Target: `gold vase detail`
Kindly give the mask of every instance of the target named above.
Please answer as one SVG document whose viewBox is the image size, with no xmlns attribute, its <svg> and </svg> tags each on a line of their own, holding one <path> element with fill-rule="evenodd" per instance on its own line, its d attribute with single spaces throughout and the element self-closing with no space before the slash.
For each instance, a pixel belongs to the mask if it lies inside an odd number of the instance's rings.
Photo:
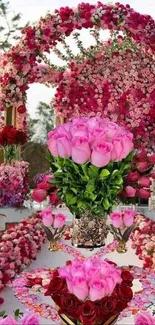
<svg viewBox="0 0 155 325">
<path fill-rule="evenodd" d="M 116 249 L 118 253 L 126 253 L 127 251 L 127 247 L 126 246 L 127 242 L 123 240 L 118 240 L 118 245 L 117 249 Z"/>
</svg>

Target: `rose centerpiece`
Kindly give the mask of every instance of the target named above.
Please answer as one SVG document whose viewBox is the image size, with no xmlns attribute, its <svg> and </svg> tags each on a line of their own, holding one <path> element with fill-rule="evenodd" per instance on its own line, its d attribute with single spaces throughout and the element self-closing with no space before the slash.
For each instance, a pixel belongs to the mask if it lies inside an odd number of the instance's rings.
<svg viewBox="0 0 155 325">
<path fill-rule="evenodd" d="M 108 120 L 97 118 L 78 118 L 70 122 L 64 124 L 49 132 L 48 137 L 47 144 L 49 151 L 48 158 L 50 162 L 54 178 L 50 181 L 58 187 L 58 195 L 70 210 L 75 217 L 72 238 L 72 244 L 81 247 L 98 247 L 104 244 L 106 233 L 106 227 L 105 223 L 107 214 L 110 213 L 117 202 L 118 193 L 123 189 L 123 178 L 129 168 L 132 156 L 133 144 L 133 136 L 127 130 Z"/>
<path fill-rule="evenodd" d="M 132 288 L 131 290 L 133 278 L 129 271 L 125 269 L 119 269 L 114 263 L 102 260 L 100 258 L 92 257 L 83 261 L 75 260 L 71 262 L 67 262 L 67 266 L 61 267 L 54 271 L 52 280 L 50 282 L 49 286 L 45 295 L 51 296 L 52 300 L 56 303 L 58 312 L 62 320 L 67 324 L 97 325 L 102 324 L 114 324 L 120 312 L 127 307 L 128 303 L 132 299 L 133 295 Z"/>
</svg>

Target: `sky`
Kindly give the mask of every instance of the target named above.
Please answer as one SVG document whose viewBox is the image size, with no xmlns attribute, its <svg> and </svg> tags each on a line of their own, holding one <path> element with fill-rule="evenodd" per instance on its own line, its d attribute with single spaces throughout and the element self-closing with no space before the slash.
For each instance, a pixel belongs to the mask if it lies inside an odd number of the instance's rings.
<svg viewBox="0 0 155 325">
<path fill-rule="evenodd" d="M 68 6 L 72 7 L 76 7 L 78 3 L 84 2 L 88 2 L 94 4 L 98 2 L 98 0 L 39 0 L 10 0 L 10 6 L 15 12 L 19 12 L 23 15 L 21 21 L 23 25 L 28 22 L 37 22 L 41 16 L 45 16 L 45 14 L 49 11 L 52 13 L 56 9 L 58 9 L 63 6 L 63 7 Z M 41 101 L 45 102 L 49 104 L 54 94 L 55 90 L 51 88 L 48 88 L 43 85 L 37 84 L 32 84 L 29 89 L 27 93 L 28 97 L 27 103 L 27 107 L 28 111 L 32 117 L 34 117 L 36 108 L 39 102 Z M 144 14 L 150 14 L 155 19 L 155 0 L 150 0 L 144 1 L 146 0 L 119 0 L 123 4 L 128 4 L 132 7 L 137 11 Z M 91 39 L 88 34 L 88 31 L 84 31 L 82 38 L 88 47 L 91 43 Z M 50 60 L 51 58 L 54 63 L 58 63 L 56 58 L 51 54 Z M 107 38 L 108 32 L 104 32 L 103 37 L 105 39 Z M 112 1 L 104 1 L 104 3 L 110 2 L 112 3 L 116 2 L 111 0 Z M 69 44 L 73 44 L 71 39 Z"/>
</svg>

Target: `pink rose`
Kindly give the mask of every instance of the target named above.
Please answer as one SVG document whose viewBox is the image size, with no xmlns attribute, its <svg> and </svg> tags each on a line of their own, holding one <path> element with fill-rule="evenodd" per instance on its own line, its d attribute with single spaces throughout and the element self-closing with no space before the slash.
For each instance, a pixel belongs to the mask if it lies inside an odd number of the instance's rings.
<svg viewBox="0 0 155 325">
<path fill-rule="evenodd" d="M 69 131 L 65 129 L 67 128 L 63 125 L 65 124 L 58 126 L 56 129 L 56 139 L 58 135 L 59 136 L 64 136 L 68 138 L 69 140 L 71 137 L 71 135 Z"/>
<path fill-rule="evenodd" d="M 149 162 L 153 165 L 155 165 L 155 154 L 153 154 L 149 156 L 148 157 Z"/>
<path fill-rule="evenodd" d="M 48 147 L 48 149 L 50 152 L 54 157 L 58 157 L 57 145 L 56 142 L 55 135 L 55 131 L 50 131 L 48 134 L 48 139 L 46 143 Z"/>
<path fill-rule="evenodd" d="M 89 128 L 89 130 L 96 128 L 99 128 L 100 126 L 100 118 L 96 117 L 92 117 L 88 119 L 87 124 Z"/>
<path fill-rule="evenodd" d="M 85 274 L 84 266 L 83 262 L 76 260 L 72 262 L 71 273 L 72 277 L 77 276 L 83 276 L 84 278 Z"/>
<path fill-rule="evenodd" d="M 73 293 L 77 298 L 81 300 L 85 300 L 89 293 L 88 286 L 86 281 L 84 277 L 83 277 L 78 276 L 74 277 L 72 281 L 73 289 Z"/>
<path fill-rule="evenodd" d="M 140 172 L 144 172 L 148 169 L 148 165 L 149 166 L 147 161 L 141 161 L 143 162 L 138 162 L 137 167 L 138 171 Z"/>
<path fill-rule="evenodd" d="M 89 145 L 88 138 L 86 137 L 79 136 L 75 136 L 72 141 L 72 159 L 75 163 L 79 164 L 83 164 L 87 162 L 90 158 L 91 154 L 90 146 Z"/>
<path fill-rule="evenodd" d="M 41 212 L 42 220 L 43 224 L 47 227 L 49 227 L 53 225 L 54 217 L 52 213 L 52 212 L 51 208 L 47 208 L 41 211 L 43 212 Z"/>
<path fill-rule="evenodd" d="M 77 136 L 88 137 L 88 127 L 86 123 L 78 123 L 74 125 L 70 128 L 71 133 L 73 137 Z"/>
<path fill-rule="evenodd" d="M 139 186 L 142 187 L 150 187 L 151 183 L 151 179 L 150 181 L 149 177 L 145 176 L 144 176 L 140 177 L 140 178 L 138 182 Z"/>
<path fill-rule="evenodd" d="M 56 135 L 56 140 L 58 155 L 62 158 L 66 158 L 71 156 L 71 151 L 72 145 L 71 147 L 71 142 L 66 135 L 63 135 L 59 134 L 61 135 Z"/>
<path fill-rule="evenodd" d="M 17 321 L 10 315 L 9 315 L 5 318 L 0 318 L 0 325 L 18 325 Z"/>
<path fill-rule="evenodd" d="M 21 318 L 20 323 L 20 325 L 40 325 L 40 323 L 39 316 L 31 312 L 30 312 L 26 314 Z"/>
<path fill-rule="evenodd" d="M 105 296 L 106 292 L 106 281 L 102 279 L 95 278 L 93 279 L 89 282 L 89 292 L 90 300 L 93 301 L 99 300 L 101 299 Z"/>
<path fill-rule="evenodd" d="M 123 216 L 123 222 L 126 227 L 130 227 L 133 223 L 134 222 L 134 218 L 135 212 L 132 210 L 124 210 L 122 214 Z"/>
<path fill-rule="evenodd" d="M 70 274 L 71 268 L 71 266 L 69 265 L 67 265 L 58 269 L 59 276 L 62 278 L 66 278 L 64 279 L 69 278 L 70 280 L 71 276 Z"/>
<path fill-rule="evenodd" d="M 133 138 L 131 134 L 130 133 L 128 134 L 129 133 L 125 134 L 122 137 L 122 149 L 121 156 L 121 160 L 127 157 L 131 151 L 132 151 L 134 146 L 133 143 Z"/>
<path fill-rule="evenodd" d="M 113 147 L 111 155 L 111 159 L 114 161 L 121 161 L 122 159 L 122 155 L 121 155 L 123 151 L 123 147 L 122 138 L 117 138 L 112 141 Z"/>
<path fill-rule="evenodd" d="M 132 182 L 136 182 L 140 177 L 139 173 L 136 171 L 134 172 L 130 172 L 127 177 L 128 181 Z"/>
<path fill-rule="evenodd" d="M 96 144 L 93 149 L 91 158 L 92 164 L 98 167 L 102 167 L 107 166 L 111 159 L 111 154 L 113 146 L 109 143 L 101 140 L 101 141 Z"/>
<path fill-rule="evenodd" d="M 139 314 L 135 316 L 135 325 L 155 325 L 155 319 L 151 314 L 151 313 L 146 311 L 146 312 L 139 313 Z"/>
<path fill-rule="evenodd" d="M 155 179 L 155 170 L 152 170 L 150 174 L 150 177 L 153 179 Z"/>
<path fill-rule="evenodd" d="M 93 146 L 98 143 L 101 139 L 102 140 L 106 141 L 106 133 L 103 128 L 99 127 L 100 128 L 95 128 L 89 133 L 89 137 L 90 145 Z"/>
<path fill-rule="evenodd" d="M 150 198 L 151 194 L 151 192 L 152 191 L 148 190 L 141 188 L 140 190 L 139 188 L 138 195 L 140 198 L 146 199 Z"/>
<path fill-rule="evenodd" d="M 136 189 L 131 186 L 127 186 L 126 185 L 125 190 L 126 197 L 135 197 L 136 193 Z"/>
<path fill-rule="evenodd" d="M 43 202 L 46 198 L 47 196 L 47 192 L 43 189 L 35 189 L 32 193 L 32 199 L 37 202 L 39 203 Z"/>
<path fill-rule="evenodd" d="M 54 218 L 53 227 L 56 228 L 62 228 L 64 226 L 66 218 L 66 216 L 60 213 L 55 215 L 54 214 Z"/>
<path fill-rule="evenodd" d="M 117 137 L 118 133 L 119 133 L 119 129 L 118 125 L 112 122 L 109 122 L 105 128 L 107 139 L 107 141 L 110 141 Z"/>
<path fill-rule="evenodd" d="M 115 213 L 111 213 L 110 216 L 112 225 L 116 228 L 120 228 L 122 225 L 123 224 L 122 215 L 120 212 L 113 212 Z"/>
<path fill-rule="evenodd" d="M 115 278 L 113 276 L 109 275 L 110 276 L 106 276 L 105 281 L 106 284 L 105 289 L 105 295 L 106 295 L 110 296 L 112 293 L 116 285 Z"/>
<path fill-rule="evenodd" d="M 86 278 L 88 282 L 93 278 L 99 278 L 100 276 L 100 272 L 99 268 L 95 267 L 97 266 L 92 266 L 87 270 L 86 274 Z"/>
<path fill-rule="evenodd" d="M 105 261 L 103 261 L 100 267 L 100 271 L 101 275 L 103 278 L 109 274 L 113 269 L 111 265 Z"/>
</svg>

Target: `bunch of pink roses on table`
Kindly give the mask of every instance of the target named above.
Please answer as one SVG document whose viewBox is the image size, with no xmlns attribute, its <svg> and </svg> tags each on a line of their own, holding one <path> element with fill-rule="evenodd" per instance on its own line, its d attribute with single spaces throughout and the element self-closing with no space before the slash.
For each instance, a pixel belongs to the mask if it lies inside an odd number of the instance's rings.
<svg viewBox="0 0 155 325">
<path fill-rule="evenodd" d="M 127 242 L 132 231 L 134 226 L 133 224 L 134 224 L 135 211 L 128 209 L 129 210 L 117 211 L 110 214 L 110 223 L 111 221 L 110 229 L 111 233 L 115 236 L 113 237 L 119 241 L 121 240 Z"/>
<path fill-rule="evenodd" d="M 47 208 L 42 210 L 40 214 L 42 219 L 44 229 L 46 233 L 47 237 L 50 242 L 55 241 L 56 241 L 61 238 L 62 235 L 65 229 L 65 225 L 66 217 L 64 214 L 60 213 L 54 213 L 51 207 L 49 207 Z"/>
<path fill-rule="evenodd" d="M 105 261 L 95 257 L 91 257 L 83 261 L 75 260 L 71 262 L 67 262 L 67 265 L 59 268 L 55 271 L 45 294 L 50 296 L 59 307 L 58 311 L 63 320 L 64 313 L 70 320 L 77 321 L 81 324 L 88 325 L 95 325 L 107 320 L 113 315 L 116 319 L 121 311 L 127 307 L 128 303 L 133 298 L 132 285 L 133 278 L 130 272 L 124 269 L 120 269 L 112 262 Z"/>
<path fill-rule="evenodd" d="M 141 214 L 137 214 L 135 218 L 135 228 L 131 235 L 132 244 L 132 248 L 136 250 L 136 253 L 138 256 L 143 262 L 143 267 L 146 268 L 150 268 L 154 270 L 155 266 L 155 222 L 147 218 L 143 215 Z"/>
</svg>

